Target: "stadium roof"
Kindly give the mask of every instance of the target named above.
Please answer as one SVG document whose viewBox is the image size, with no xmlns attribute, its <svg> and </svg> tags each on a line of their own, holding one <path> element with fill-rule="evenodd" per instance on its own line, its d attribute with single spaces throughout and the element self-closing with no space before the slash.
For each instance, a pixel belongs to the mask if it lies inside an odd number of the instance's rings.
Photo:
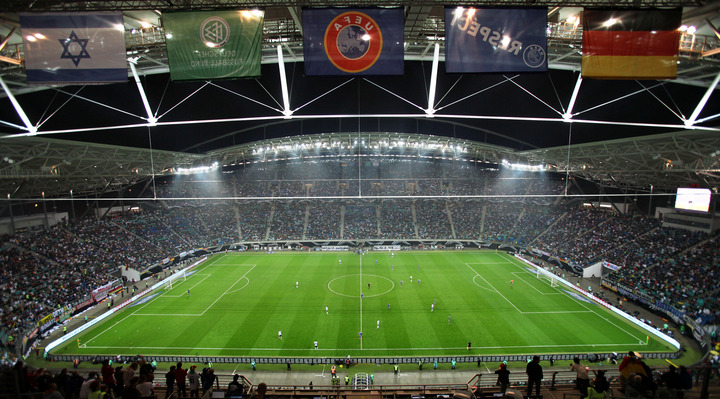
<svg viewBox="0 0 720 399">
<path fill-rule="evenodd" d="M 127 185 L 170 170 L 173 166 L 192 165 L 216 159 L 227 163 L 262 139 L 265 147 L 289 140 L 318 140 L 317 133 L 334 133 L 335 139 L 366 137 L 413 137 L 419 141 L 445 140 L 456 145 L 467 145 L 491 163 L 508 157 L 518 162 L 544 163 L 605 185 L 629 189 L 672 191 L 677 186 L 696 184 L 717 189 L 720 185 L 720 138 L 716 122 L 720 109 L 715 86 L 720 75 L 719 2 L 671 1 L 538 1 L 531 5 L 548 7 L 549 25 L 548 52 L 550 71 L 546 74 L 437 75 L 437 101 L 427 104 L 434 48 L 438 43 L 442 63 L 444 31 L 443 7 L 458 4 L 444 1 L 408 1 L 356 2 L 352 5 L 402 6 L 405 10 L 405 74 L 400 77 L 307 77 L 303 75 L 301 7 L 340 6 L 349 4 L 331 1 L 275 2 L 232 2 L 223 0 L 141 1 L 108 1 L 6 0 L 0 10 L 0 37 L 8 39 L 0 52 L 0 74 L 28 119 L 25 123 L 3 90 L 0 101 L 0 192 L 18 197 L 67 196 L 70 188 L 79 192 L 96 192 Z M 21 61 L 23 54 L 17 11 L 72 11 L 123 10 L 128 58 L 136 58 L 141 85 L 136 85 L 130 72 L 127 85 L 46 87 L 27 85 Z M 566 21 L 585 7 L 684 7 L 683 24 L 697 26 L 697 34 L 683 36 L 676 81 L 604 81 L 579 79 L 582 27 Z M 170 82 L 161 19 L 163 10 L 262 7 L 266 8 L 263 38 L 263 76 L 258 79 L 204 82 Z M 289 84 L 289 105 L 284 106 L 278 65 L 284 64 Z M 474 6 L 528 6 L 526 1 L 478 1 Z M 147 94 L 150 112 L 143 106 L 140 93 Z"/>
<path fill-rule="evenodd" d="M 93 196 L 116 191 L 135 184 L 149 181 L 149 177 L 175 174 L 177 169 L 211 165 L 214 161 L 227 167 L 266 161 L 293 161 L 344 156 L 364 155 L 491 164 L 500 164 L 504 161 L 532 165 L 545 165 L 545 170 L 570 174 L 627 192 L 673 193 L 676 187 L 698 184 L 704 187 L 717 187 L 720 182 L 719 148 L 715 139 L 702 132 L 688 131 L 560 147 L 518 151 L 505 147 L 448 137 L 397 133 L 342 133 L 296 136 L 265 140 L 228 147 L 202 154 L 156 150 L 33 137 L 8 140 L 4 146 L 2 164 L 16 167 L 4 167 L 0 172 L 0 189 L 14 198 L 38 199 L 45 197 Z M 357 148 L 360 141 L 365 149 Z"/>
</svg>

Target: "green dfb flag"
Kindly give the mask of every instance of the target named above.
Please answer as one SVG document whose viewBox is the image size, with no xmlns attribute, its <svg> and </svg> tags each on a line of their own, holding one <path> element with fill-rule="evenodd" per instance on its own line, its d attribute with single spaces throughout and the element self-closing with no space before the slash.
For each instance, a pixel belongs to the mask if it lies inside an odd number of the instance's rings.
<svg viewBox="0 0 720 399">
<path fill-rule="evenodd" d="M 171 80 L 196 80 L 253 77 L 260 76 L 262 32 L 264 12 L 259 10 L 233 10 L 227 11 L 167 12 L 163 14 L 163 22 L 166 38 Z"/>
</svg>

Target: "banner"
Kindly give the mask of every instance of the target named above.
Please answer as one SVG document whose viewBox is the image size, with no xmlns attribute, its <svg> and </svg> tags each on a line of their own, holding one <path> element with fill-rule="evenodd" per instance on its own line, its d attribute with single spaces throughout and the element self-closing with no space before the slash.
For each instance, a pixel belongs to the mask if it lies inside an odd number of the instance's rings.
<svg viewBox="0 0 720 399">
<path fill-rule="evenodd" d="M 349 250 L 349 246 L 338 246 L 324 245 L 321 247 L 321 251 L 347 251 Z"/>
<path fill-rule="evenodd" d="M 603 267 L 616 271 L 620 270 L 622 267 L 611 263 L 606 261 L 603 261 L 602 264 Z"/>
<path fill-rule="evenodd" d="M 122 12 L 94 12 L 92 13 L 21 13 L 19 17 L 22 30 L 27 81 L 32 84 L 82 84 L 124 82 L 128 79 L 127 59 L 124 37 L 124 25 Z"/>
<path fill-rule="evenodd" d="M 404 71 L 404 12 L 402 8 L 373 9 L 302 9 L 305 75 L 402 75 Z"/>
<path fill-rule="evenodd" d="M 95 303 L 95 301 L 91 295 L 89 298 L 83 301 L 76 304 L 74 308 L 75 311 L 79 311 L 85 308 L 90 306 Z"/>
<path fill-rule="evenodd" d="M 446 42 L 445 69 L 449 73 L 516 72 L 544 72 L 548 70 L 546 51 L 547 43 L 547 8 L 479 8 L 445 7 L 445 26 Z"/>
<path fill-rule="evenodd" d="M 373 248 L 374 251 L 401 251 L 401 246 L 399 245 L 374 245 Z"/>
<path fill-rule="evenodd" d="M 621 10 L 585 9 L 583 16 L 583 39 L 581 72 L 583 77 L 594 78 L 627 79 L 674 79 L 677 74 L 677 67 L 680 33 L 678 29 L 681 23 L 682 8 L 667 10 Z"/>
<path fill-rule="evenodd" d="M 50 322 L 54 320 L 54 318 L 52 314 L 48 314 L 40 319 L 38 322 L 38 326 L 41 327 L 49 322 Z"/>
<path fill-rule="evenodd" d="M 261 49 L 264 12 L 259 10 L 243 10 L 223 11 L 212 11 L 182 12 L 163 12 L 163 24 L 165 31 L 171 79 L 175 81 L 251 77 L 261 76 Z"/>
<path fill-rule="evenodd" d="M 123 289 L 121 279 L 117 279 L 104 285 L 96 289 L 91 292 L 91 297 L 94 301 L 99 303 L 108 296 L 111 291 L 119 289 Z"/>
</svg>

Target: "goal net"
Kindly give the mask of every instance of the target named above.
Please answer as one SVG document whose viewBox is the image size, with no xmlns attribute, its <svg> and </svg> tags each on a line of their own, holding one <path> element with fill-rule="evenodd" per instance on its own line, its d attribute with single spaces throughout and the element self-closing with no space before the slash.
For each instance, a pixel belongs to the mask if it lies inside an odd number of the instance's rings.
<svg viewBox="0 0 720 399">
<path fill-rule="evenodd" d="M 369 388 L 371 384 L 370 379 L 367 373 L 356 373 L 354 377 L 353 378 L 353 389 L 369 389 Z"/>
<path fill-rule="evenodd" d="M 556 276 L 552 273 L 539 266 L 536 266 L 536 277 L 541 280 L 545 281 L 547 283 L 552 287 L 558 287 L 558 277 Z"/>
<path fill-rule="evenodd" d="M 178 273 L 172 274 L 166 278 L 165 277 L 163 290 L 170 291 L 174 288 L 172 287 L 184 281 L 186 281 L 187 277 L 187 270 L 184 269 Z"/>
</svg>

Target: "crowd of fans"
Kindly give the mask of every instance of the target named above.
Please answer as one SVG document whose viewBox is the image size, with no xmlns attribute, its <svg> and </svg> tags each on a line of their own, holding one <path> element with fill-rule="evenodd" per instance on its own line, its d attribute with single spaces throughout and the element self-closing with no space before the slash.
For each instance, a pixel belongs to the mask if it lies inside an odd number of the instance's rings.
<svg viewBox="0 0 720 399">
<path fill-rule="evenodd" d="M 111 217 L 100 219 L 88 218 L 80 220 L 76 223 L 61 225 L 81 241 L 98 248 L 104 249 L 110 260 L 111 267 L 125 266 L 132 267 L 150 264 L 173 254 L 171 248 L 167 248 L 158 242 L 144 239 L 133 232 L 122 227 L 121 219 L 140 217 L 145 217 L 145 215 L 129 214 L 125 215 L 115 215 Z"/>
<path fill-rule="evenodd" d="M 597 227 L 607 218 L 612 216 L 610 212 L 599 211 L 589 208 L 581 208 L 574 211 L 564 213 L 558 221 L 554 223 L 552 228 L 544 232 L 532 244 L 539 249 L 546 251 L 552 250 L 554 254 L 561 258 L 571 260 L 575 259 L 574 255 L 580 251 L 570 242 L 575 241 L 581 242 L 586 234 Z"/>
<path fill-rule="evenodd" d="M 333 202 L 319 202 L 308 208 L 308 221 L 306 229 L 305 239 L 310 240 L 328 240 L 340 237 L 341 227 L 342 207 Z"/>
<path fill-rule="evenodd" d="M 415 231 L 412 214 L 411 202 L 407 201 L 384 201 L 380 209 L 380 222 L 381 238 L 389 239 L 401 237 L 415 237 Z"/>
<path fill-rule="evenodd" d="M 308 186 L 302 181 L 283 181 L 276 184 L 271 184 L 273 196 L 278 197 L 302 197 L 307 196 Z"/>
<path fill-rule="evenodd" d="M 73 299 L 77 291 L 73 285 L 73 280 L 65 280 L 63 274 L 49 261 L 31 252 L 19 249 L 13 246 L 5 246 L 0 252 L 0 262 L 3 266 L 0 270 L 0 339 L 8 348 L 12 348 L 20 337 L 19 334 L 30 330 L 36 326 L 38 321 L 38 315 L 47 315 L 57 308 L 58 304 L 63 304 Z"/>
<path fill-rule="evenodd" d="M 483 225 L 483 229 L 480 231 L 482 239 L 486 241 L 492 241 L 514 243 L 513 231 L 523 208 L 522 203 L 493 201 L 485 205 L 487 209 L 485 213 L 485 219 Z"/>
<path fill-rule="evenodd" d="M 416 223 L 419 239 L 441 239 L 445 237 L 452 237 L 451 225 L 446 205 L 446 201 L 434 200 L 423 200 L 415 202 Z"/>
<path fill-rule="evenodd" d="M 155 361 L 147 362 L 141 357 L 139 360 L 127 363 L 113 363 L 108 359 L 102 361 L 97 370 L 83 373 L 65 368 L 56 373 L 44 368 L 34 368 L 19 360 L 13 367 L 16 384 L 13 388 L 21 395 L 31 397 L 42 397 L 48 399 L 135 399 L 160 397 L 155 388 L 162 387 L 166 397 L 198 398 L 211 389 L 220 390 L 220 381 L 212 367 L 206 367 L 201 370 L 194 365 L 184 369 L 182 361 L 177 363 L 166 372 L 158 370 L 158 365 Z M 239 389 L 234 391 L 237 395 L 232 397 L 242 397 L 247 388 L 236 377 L 235 382 Z"/>
<path fill-rule="evenodd" d="M 550 230 L 554 224 L 563 214 L 563 210 L 556 207 L 541 205 L 531 204 L 525 204 L 516 223 L 516 227 L 513 232 L 515 242 L 521 245 L 529 245 L 538 237 L 546 231 Z"/>
<path fill-rule="evenodd" d="M 273 209 L 269 240 L 298 240 L 303 238 L 304 227 L 305 221 L 306 207 L 305 203 L 296 201 L 288 202 L 276 203 Z"/>
<path fill-rule="evenodd" d="M 321 196 L 326 197 L 334 197 L 340 195 L 339 184 L 338 180 L 317 180 L 310 183 L 310 189 L 308 195 L 311 196 L 317 197 Z"/>
<path fill-rule="evenodd" d="M 690 248 L 686 251 L 679 252 L 682 248 L 668 247 L 668 251 L 674 251 L 674 255 L 662 258 L 659 262 L 651 264 L 640 264 L 628 265 L 613 276 L 613 280 L 628 287 L 635 288 L 676 308 L 685 310 L 689 316 L 703 324 L 717 324 L 720 320 L 720 302 L 718 298 L 717 282 L 720 274 L 720 240 L 717 236 Z M 673 232 L 679 243 L 682 238 L 699 240 L 705 237 L 694 234 L 688 235 L 686 231 L 671 229 L 665 232 Z M 666 243 L 673 241 L 669 239 Z"/>
<path fill-rule="evenodd" d="M 135 213 L 126 217 L 116 217 L 113 221 L 124 230 L 128 231 L 144 240 L 169 249 L 170 253 L 178 253 L 186 250 L 189 245 L 185 237 L 174 231 L 167 225 L 158 220 L 164 212 L 160 210 L 154 210 L 152 211 Z"/>
<path fill-rule="evenodd" d="M 451 201 L 448 204 L 453 222 L 455 234 L 457 239 L 470 240 L 478 240 L 480 232 L 477 226 L 482 226 L 483 220 L 484 202 L 480 202 L 471 200 L 465 201 Z"/>
<path fill-rule="evenodd" d="M 137 361 L 122 363 L 106 359 L 88 371 L 69 370 L 64 368 L 57 372 L 42 368 L 35 368 L 19 361 L 14 364 L 11 370 L 6 370 L 7 380 L 13 382 L 12 390 L 21 396 L 49 399 L 122 399 L 193 398 L 205 397 L 212 390 L 212 397 L 264 399 L 268 384 L 260 383 L 256 388 L 236 373 L 229 384 L 221 383 L 221 378 L 210 365 L 200 370 L 194 363 L 188 367 L 178 361 L 166 371 L 155 361 L 146 361 L 144 357 L 138 356 Z M 654 369 L 648 366 L 640 353 L 631 351 L 616 365 L 585 366 L 579 357 L 574 358 L 569 371 L 576 375 L 575 388 L 581 398 L 596 399 L 615 397 L 638 398 L 683 398 L 686 392 L 699 385 L 699 378 L 705 369 L 699 367 L 694 370 L 672 364 Z M 535 356 L 526 366 L 527 382 L 514 378 L 514 390 L 531 392 L 534 384 L 536 397 L 540 395 L 543 384 L 548 384 L 550 378 L 544 373 L 539 356 Z M 511 383 L 510 376 L 522 370 L 511 371 L 503 361 L 495 372 L 501 397 L 505 397 Z M 556 389 L 564 382 L 554 377 L 560 371 L 554 366 L 551 389 Z M 617 367 L 619 374 L 615 382 L 608 378 L 606 368 Z M 481 394 L 481 387 L 479 383 L 472 388 L 476 394 Z M 336 377 L 334 368 L 332 373 L 333 385 Z M 305 389 L 313 389 L 312 380 Z M 614 383 L 619 383 L 619 387 L 613 388 Z M 456 365 L 453 359 L 452 368 Z"/>
<path fill-rule="evenodd" d="M 363 239 L 378 236 L 377 205 L 355 204 L 357 205 L 346 205 L 344 215 L 344 228 L 343 239 Z"/>
</svg>

